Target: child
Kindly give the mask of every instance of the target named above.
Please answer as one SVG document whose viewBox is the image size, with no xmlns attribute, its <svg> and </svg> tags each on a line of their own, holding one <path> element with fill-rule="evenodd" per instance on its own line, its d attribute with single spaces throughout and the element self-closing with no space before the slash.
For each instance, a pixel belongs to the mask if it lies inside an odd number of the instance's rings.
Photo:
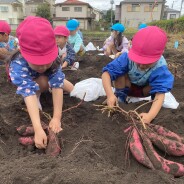
<svg viewBox="0 0 184 184">
<path fill-rule="evenodd" d="M 116 55 L 116 54 L 118 55 L 117 56 L 125 52 L 128 52 L 128 39 L 124 36 L 121 34 L 124 32 L 125 28 L 122 24 L 118 23 L 114 24 L 111 28 L 112 32 L 110 37 L 106 39 L 105 43 L 104 41 L 103 51 L 104 49 L 104 54 L 107 56 L 112 55 L 110 54 Z M 118 54 L 116 53 L 120 53 Z"/>
<path fill-rule="evenodd" d="M 140 30 L 147 27 L 147 24 L 143 23 L 139 25 L 138 30 Z M 128 48 L 129 51 L 132 46 L 132 37 L 129 41 Z"/>
<path fill-rule="evenodd" d="M 6 21 L 0 20 L 0 59 L 3 64 L 3 60 L 6 59 L 6 56 L 10 55 L 10 52 L 18 48 L 18 44 L 15 38 L 14 37 L 9 35 L 11 32 L 11 28 L 10 26 Z"/>
<path fill-rule="evenodd" d="M 147 27 L 147 24 L 143 23 L 141 23 L 138 28 L 138 30 L 140 30 Z"/>
<path fill-rule="evenodd" d="M 53 102 L 53 117 L 49 123 L 49 127 L 56 133 L 62 130 L 61 127 L 62 107 L 63 101 L 63 89 L 67 91 L 71 91 L 73 89 L 73 85 L 68 81 L 65 80 L 65 77 L 61 70 L 60 63 L 58 60 L 58 49 L 56 44 L 55 39 L 54 33 L 51 25 L 48 20 L 38 17 L 30 16 L 25 19 L 19 26 L 16 31 L 17 36 L 19 40 L 20 52 L 16 53 L 12 58 L 10 62 L 10 70 L 9 70 L 12 83 L 14 83 L 17 87 L 17 94 L 22 95 L 25 101 L 27 108 L 29 114 L 32 122 L 35 133 L 34 139 L 36 147 L 40 149 L 46 148 L 47 142 L 47 137 L 42 127 L 40 118 L 37 98 L 37 94 L 39 96 L 42 91 L 48 90 L 49 87 L 52 88 Z"/>
<path fill-rule="evenodd" d="M 82 56 L 85 54 L 85 48 L 83 42 L 83 41 L 78 33 L 77 34 L 79 27 L 78 22 L 74 19 L 69 20 L 66 24 L 66 26 L 69 30 L 70 31 L 69 42 L 72 46 L 74 50 L 77 55 Z"/>
<path fill-rule="evenodd" d="M 162 55 L 167 41 L 167 37 L 164 31 L 159 28 L 155 26 L 150 26 L 145 29 L 142 29 L 135 34 L 132 41 L 132 47 L 127 55 L 127 53 L 122 54 L 119 58 L 117 58 L 110 63 L 105 67 L 103 69 L 102 79 L 104 88 L 107 96 L 107 102 L 108 106 L 112 107 L 116 104 L 118 100 L 122 102 L 126 102 L 127 95 L 131 96 L 140 97 L 145 97 L 151 95 L 153 100 L 155 99 L 148 113 L 141 113 L 140 115 L 142 119 L 145 123 L 150 123 L 157 115 L 160 110 L 164 100 L 165 94 L 172 89 L 174 80 L 173 76 L 167 67 L 167 63 Z M 114 81 L 115 89 L 115 95 L 113 92 L 111 86 L 111 81 Z"/>
<path fill-rule="evenodd" d="M 83 41 L 83 35 L 79 28 L 80 24 L 80 22 L 76 19 L 71 19 L 74 20 L 78 23 L 78 31 L 77 32 L 80 36 Z"/>
<path fill-rule="evenodd" d="M 68 66 L 72 66 L 74 64 L 75 58 L 75 52 L 71 46 L 71 45 L 67 43 L 69 35 L 70 35 L 70 31 L 68 30 L 66 26 L 57 26 L 54 30 L 56 42 L 58 46 L 59 57 L 61 58 L 62 64 L 62 68 L 66 68 Z"/>
</svg>

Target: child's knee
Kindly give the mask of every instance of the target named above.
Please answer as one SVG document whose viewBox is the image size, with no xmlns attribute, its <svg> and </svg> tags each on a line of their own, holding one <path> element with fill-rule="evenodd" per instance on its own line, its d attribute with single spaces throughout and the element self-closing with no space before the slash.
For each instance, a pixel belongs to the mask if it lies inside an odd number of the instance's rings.
<svg viewBox="0 0 184 184">
<path fill-rule="evenodd" d="M 41 92 L 45 91 L 49 88 L 48 81 L 48 77 L 44 76 L 42 76 L 38 77 L 35 81 L 36 81 L 37 84 L 38 82 L 39 87 Z"/>
</svg>

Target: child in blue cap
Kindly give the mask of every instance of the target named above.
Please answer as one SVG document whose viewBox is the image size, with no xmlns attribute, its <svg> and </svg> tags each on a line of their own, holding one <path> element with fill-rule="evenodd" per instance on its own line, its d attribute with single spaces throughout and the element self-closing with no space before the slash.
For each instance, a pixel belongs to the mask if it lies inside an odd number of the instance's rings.
<svg viewBox="0 0 184 184">
<path fill-rule="evenodd" d="M 72 19 L 70 20 L 66 23 L 66 27 L 69 29 L 70 33 L 70 35 L 68 41 L 72 46 L 74 50 L 77 55 L 82 56 L 85 54 L 85 47 L 83 43 L 83 41 L 81 37 L 78 33 L 79 27 L 79 23 L 76 19 Z"/>
<path fill-rule="evenodd" d="M 117 53 L 122 52 L 120 53 L 128 52 L 128 39 L 124 36 L 122 35 L 125 29 L 124 25 L 120 24 L 121 23 L 118 23 L 114 24 L 111 28 L 112 32 L 110 37 L 105 40 L 103 48 L 104 52 L 104 54 L 108 56 L 112 54 L 116 55 Z"/>
</svg>

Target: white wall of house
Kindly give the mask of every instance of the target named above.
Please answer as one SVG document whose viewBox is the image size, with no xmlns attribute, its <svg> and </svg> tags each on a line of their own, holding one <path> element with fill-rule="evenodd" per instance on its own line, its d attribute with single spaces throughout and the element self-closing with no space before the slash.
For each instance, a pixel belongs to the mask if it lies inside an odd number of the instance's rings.
<svg viewBox="0 0 184 184">
<path fill-rule="evenodd" d="M 102 19 L 102 13 L 98 11 L 94 10 L 93 9 L 93 13 L 95 14 L 95 21 L 100 21 L 98 20 Z"/>
<path fill-rule="evenodd" d="M 53 22 L 54 27 L 55 26 L 60 25 L 65 25 L 67 21 L 68 20 L 73 19 L 71 18 L 76 18 L 80 23 L 80 29 L 87 30 L 92 30 L 94 27 L 93 22 L 94 20 L 90 17 L 96 18 L 94 17 L 95 15 L 93 11 L 93 8 L 91 8 L 87 5 L 58 5 L 60 4 L 56 5 L 56 17 Z M 63 23 L 64 21 L 65 23 Z"/>
<path fill-rule="evenodd" d="M 67 18 L 69 19 L 75 17 L 80 18 L 84 18 L 89 17 L 91 12 L 90 7 L 89 9 L 87 5 L 72 5 L 66 6 L 68 5 L 62 5 L 62 6 L 61 8 L 58 4 L 56 7 L 56 13 L 57 17 Z"/>
<path fill-rule="evenodd" d="M 11 26 L 13 30 L 17 28 L 18 24 L 23 20 L 23 9 L 22 5 L 18 6 L 9 4 L 0 4 L 0 19 L 3 20 L 7 21 Z"/>
<path fill-rule="evenodd" d="M 132 9 L 132 4 L 122 4 L 121 9 L 121 17 L 120 21 L 128 27 L 139 27 L 137 26 L 141 23 L 146 23 L 156 20 L 160 20 L 162 8 L 162 4 L 159 3 L 157 7 L 155 7 L 153 12 L 151 14 L 151 9 L 148 3 L 141 3 L 139 8 L 133 8 L 133 12 Z"/>
<path fill-rule="evenodd" d="M 180 12 L 168 12 L 167 15 L 167 20 L 172 19 L 176 19 L 180 17 Z"/>
</svg>

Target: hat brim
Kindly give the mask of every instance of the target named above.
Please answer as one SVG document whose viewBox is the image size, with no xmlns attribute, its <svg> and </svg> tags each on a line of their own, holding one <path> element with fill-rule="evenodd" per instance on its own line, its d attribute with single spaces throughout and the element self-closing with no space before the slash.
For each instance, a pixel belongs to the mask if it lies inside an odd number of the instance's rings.
<svg viewBox="0 0 184 184">
<path fill-rule="evenodd" d="M 77 29 L 78 28 L 69 28 L 67 27 L 69 31 L 73 31 Z"/>
<path fill-rule="evenodd" d="M 49 54 L 41 55 L 31 55 L 22 50 L 20 50 L 22 55 L 27 61 L 28 62 L 35 65 L 44 65 L 52 63 L 57 58 L 58 54 L 58 50 L 57 45 L 56 45 L 53 50 L 48 53 Z"/>
<path fill-rule="evenodd" d="M 153 57 L 143 56 L 139 55 L 135 53 L 134 53 L 132 49 L 131 48 L 128 54 L 129 59 L 136 63 L 141 64 L 150 64 L 154 63 L 160 59 L 161 55 Z"/>
<path fill-rule="evenodd" d="M 67 35 L 63 33 L 58 32 L 54 32 L 55 36 L 62 36 L 69 37 L 71 35 Z"/>
</svg>

